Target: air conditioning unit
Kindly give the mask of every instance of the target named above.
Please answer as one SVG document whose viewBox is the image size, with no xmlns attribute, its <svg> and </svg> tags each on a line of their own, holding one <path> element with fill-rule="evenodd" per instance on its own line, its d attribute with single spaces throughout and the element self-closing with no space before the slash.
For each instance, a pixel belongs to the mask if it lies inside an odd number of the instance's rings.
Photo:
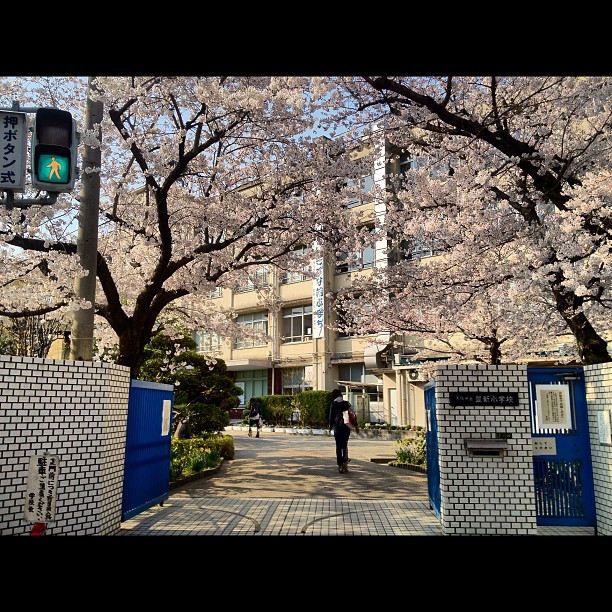
<svg viewBox="0 0 612 612">
<path fill-rule="evenodd" d="M 408 377 L 410 381 L 415 382 L 426 382 L 426 379 L 424 375 L 417 369 L 412 369 L 412 368 L 408 370 Z"/>
</svg>

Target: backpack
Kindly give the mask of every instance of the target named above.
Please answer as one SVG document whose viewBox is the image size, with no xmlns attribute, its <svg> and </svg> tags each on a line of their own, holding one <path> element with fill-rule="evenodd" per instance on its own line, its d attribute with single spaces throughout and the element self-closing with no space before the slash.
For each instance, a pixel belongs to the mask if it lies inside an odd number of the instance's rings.
<svg viewBox="0 0 612 612">
<path fill-rule="evenodd" d="M 252 419 L 257 419 L 259 415 L 259 411 L 258 406 L 255 402 L 251 407 L 250 411 L 249 416 Z"/>
<path fill-rule="evenodd" d="M 339 404 L 338 410 L 334 419 L 334 428 L 338 427 L 344 424 L 343 412 L 350 408 L 349 402 L 345 400 L 341 402 L 334 402 L 335 404 Z"/>
</svg>

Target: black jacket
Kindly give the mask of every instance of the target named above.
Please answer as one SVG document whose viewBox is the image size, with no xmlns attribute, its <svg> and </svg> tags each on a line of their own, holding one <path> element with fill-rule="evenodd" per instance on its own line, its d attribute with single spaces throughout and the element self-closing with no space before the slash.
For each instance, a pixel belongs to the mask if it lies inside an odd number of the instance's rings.
<svg viewBox="0 0 612 612">
<path fill-rule="evenodd" d="M 329 429 L 335 429 L 335 419 L 337 414 L 346 410 L 350 407 L 349 403 L 341 397 L 338 397 L 332 401 L 330 405 L 329 416 Z M 343 427 L 347 427 L 349 426 L 343 423 Z"/>
<path fill-rule="evenodd" d="M 259 418 L 260 414 L 259 409 L 259 403 L 256 401 L 251 401 L 250 406 L 249 417 L 251 420 L 255 420 Z"/>
</svg>

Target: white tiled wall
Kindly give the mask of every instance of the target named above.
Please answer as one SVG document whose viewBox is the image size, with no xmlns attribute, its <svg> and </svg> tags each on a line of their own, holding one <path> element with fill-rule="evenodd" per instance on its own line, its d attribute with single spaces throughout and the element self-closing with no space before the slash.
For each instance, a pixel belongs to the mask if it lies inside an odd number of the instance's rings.
<svg viewBox="0 0 612 612">
<path fill-rule="evenodd" d="M 60 465 L 57 493 L 55 521 L 47 524 L 47 535 L 111 535 L 120 529 L 127 416 L 130 384 L 129 368 L 108 363 L 75 361 L 8 356 L 0 356 L 0 535 L 29 535 L 32 524 L 25 520 L 25 501 L 27 486 L 29 458 L 46 452 L 59 457 Z"/>
<path fill-rule="evenodd" d="M 533 535 L 537 534 L 527 376 L 527 366 L 509 365 L 494 366 L 480 365 L 445 365 L 437 367 L 435 375 L 440 477 L 440 510 L 442 527 L 446 535 L 472 534 L 477 535 Z M 519 406 L 450 406 L 449 392 L 488 392 L 518 392 Z M 497 433 L 508 435 L 506 454 L 501 456 L 471 456 L 465 448 L 464 439 L 481 438 L 495 439 Z"/>
<path fill-rule="evenodd" d="M 584 366 L 588 412 L 595 502 L 598 535 L 612 535 L 612 442 L 609 437 L 600 431 L 599 425 L 600 413 L 604 411 L 612 412 L 612 363 Z"/>
</svg>

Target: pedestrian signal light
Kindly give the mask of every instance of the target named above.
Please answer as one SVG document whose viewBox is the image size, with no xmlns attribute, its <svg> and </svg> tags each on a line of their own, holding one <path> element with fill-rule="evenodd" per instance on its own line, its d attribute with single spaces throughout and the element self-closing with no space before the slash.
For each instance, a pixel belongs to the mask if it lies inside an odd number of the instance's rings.
<svg viewBox="0 0 612 612">
<path fill-rule="evenodd" d="M 78 142 L 75 122 L 70 112 L 52 108 L 39 108 L 36 112 L 31 142 L 32 180 L 33 187 L 50 192 L 67 192 L 73 189 L 76 177 L 76 163 Z"/>
</svg>

